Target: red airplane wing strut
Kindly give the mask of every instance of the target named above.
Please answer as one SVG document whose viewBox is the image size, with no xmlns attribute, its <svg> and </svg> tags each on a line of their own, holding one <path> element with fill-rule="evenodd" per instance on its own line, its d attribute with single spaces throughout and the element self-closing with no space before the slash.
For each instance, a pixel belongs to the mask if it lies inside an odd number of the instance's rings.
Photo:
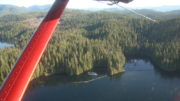
<svg viewBox="0 0 180 101">
<path fill-rule="evenodd" d="M 54 31 L 59 20 L 69 0 L 56 0 L 52 7 L 47 15 L 41 23 L 39 27 L 32 37 L 28 44 L 24 50 L 22 54 L 16 63 L 14 67 L 9 75 L 1 88 L 0 93 L 0 101 L 21 101 L 24 94 L 29 83 L 37 65 L 52 35 L 53 31 Z"/>
</svg>

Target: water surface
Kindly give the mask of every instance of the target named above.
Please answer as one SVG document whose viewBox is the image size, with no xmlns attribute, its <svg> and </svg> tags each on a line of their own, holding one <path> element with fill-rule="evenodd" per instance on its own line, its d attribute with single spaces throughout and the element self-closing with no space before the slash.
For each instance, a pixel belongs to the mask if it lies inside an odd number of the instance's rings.
<svg viewBox="0 0 180 101">
<path fill-rule="evenodd" d="M 101 74 L 97 77 L 87 76 L 89 75 L 83 75 L 75 77 L 65 76 L 59 75 L 48 77 L 41 79 L 35 81 L 33 85 L 34 85 L 33 88 L 29 89 L 26 94 L 24 98 L 24 101 L 180 101 L 180 78 L 179 74 L 168 74 L 154 68 L 149 62 L 145 62 L 144 60 L 132 60 L 127 63 L 125 67 L 126 67 L 126 72 L 113 76 L 108 76 L 105 74 Z"/>
<path fill-rule="evenodd" d="M 13 44 L 5 43 L 0 42 L 0 48 L 11 47 L 15 46 Z"/>
</svg>

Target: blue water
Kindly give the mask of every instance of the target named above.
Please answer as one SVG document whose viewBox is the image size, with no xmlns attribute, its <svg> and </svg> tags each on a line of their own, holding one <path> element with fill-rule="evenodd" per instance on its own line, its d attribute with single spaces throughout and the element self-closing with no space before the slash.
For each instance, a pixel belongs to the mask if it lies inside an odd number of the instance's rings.
<svg viewBox="0 0 180 101">
<path fill-rule="evenodd" d="M 3 43 L 0 42 L 0 48 L 11 47 L 15 46 L 13 44 Z"/>
<path fill-rule="evenodd" d="M 77 77 L 67 76 L 58 76 L 58 75 L 35 80 L 37 82 L 32 82 L 33 87 L 28 90 L 24 98 L 24 101 L 180 101 L 180 77 L 179 73 L 168 74 L 154 68 L 152 64 L 143 60 L 138 60 L 134 61 L 129 61 L 126 65 L 126 72 L 117 75 L 111 76 L 107 76 L 105 73 L 98 76 L 103 78 L 92 80 L 95 78 L 99 78 L 97 77 L 91 77 L 87 75 L 82 75 Z M 90 82 L 83 82 L 85 81 L 92 81 Z"/>
</svg>

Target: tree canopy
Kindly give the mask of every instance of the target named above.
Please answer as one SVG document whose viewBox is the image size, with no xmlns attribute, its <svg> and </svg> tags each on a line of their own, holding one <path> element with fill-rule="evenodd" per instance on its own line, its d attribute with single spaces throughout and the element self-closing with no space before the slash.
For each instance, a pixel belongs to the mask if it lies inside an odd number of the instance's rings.
<svg viewBox="0 0 180 101">
<path fill-rule="evenodd" d="M 36 77 L 44 75 L 49 75 L 57 73 L 65 73 L 69 75 L 79 75 L 90 70 L 97 68 L 103 68 L 107 73 L 111 75 L 119 73 L 124 71 L 124 66 L 127 59 L 136 58 L 144 58 L 148 59 L 157 67 L 163 70 L 168 71 L 175 71 L 180 70 L 180 17 L 165 19 L 159 19 L 159 22 L 157 23 L 152 22 L 145 19 L 109 12 L 94 12 L 74 10 L 66 10 L 65 14 L 61 20 L 61 24 L 59 24 L 39 64 L 34 76 Z M 6 77 L 18 56 L 27 43 L 34 31 L 40 18 L 41 18 L 46 14 L 42 13 L 29 13 L 31 14 L 6 15 L 0 18 L 0 41 L 12 43 L 16 46 L 12 48 L 6 48 L 0 49 L 0 82 Z M 6 23 L 3 21 L 8 21 Z"/>
</svg>

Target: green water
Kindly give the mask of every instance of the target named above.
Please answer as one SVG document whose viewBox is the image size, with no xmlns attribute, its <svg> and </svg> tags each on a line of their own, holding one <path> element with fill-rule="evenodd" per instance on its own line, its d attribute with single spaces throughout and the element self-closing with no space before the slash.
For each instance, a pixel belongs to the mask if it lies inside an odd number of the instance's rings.
<svg viewBox="0 0 180 101">
<path fill-rule="evenodd" d="M 125 67 L 126 67 L 126 72 L 113 76 L 107 76 L 105 73 L 99 72 L 99 76 L 89 76 L 85 74 L 80 76 L 73 76 L 57 75 L 49 77 L 41 78 L 33 81 L 24 98 L 24 101 L 180 101 L 180 75 L 177 73 L 171 73 L 171 74 L 163 72 L 154 68 L 152 64 L 143 60 L 134 60 L 128 62 Z"/>
</svg>

